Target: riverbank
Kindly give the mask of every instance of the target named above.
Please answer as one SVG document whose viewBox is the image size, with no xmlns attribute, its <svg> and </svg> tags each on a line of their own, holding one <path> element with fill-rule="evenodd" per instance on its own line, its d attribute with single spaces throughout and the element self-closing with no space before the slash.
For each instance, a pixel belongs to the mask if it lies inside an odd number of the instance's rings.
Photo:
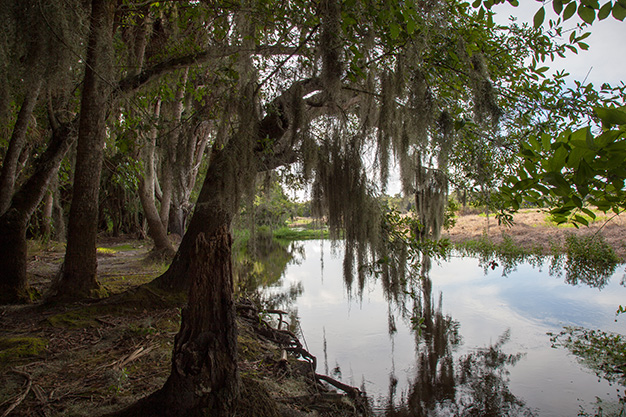
<svg viewBox="0 0 626 417">
<path fill-rule="evenodd" d="M 0 415 L 13 406 L 12 416 L 91 416 L 118 409 L 161 387 L 169 374 L 172 344 L 180 322 L 180 309 L 185 300 L 144 290 L 132 290 L 158 276 L 167 268 L 167 264 L 146 260 L 150 247 L 147 242 L 124 239 L 101 239 L 99 253 L 99 278 L 111 294 L 118 294 L 131 290 L 125 297 L 115 303 L 83 303 L 47 306 L 36 305 L 0 307 Z M 291 357 L 285 363 L 280 345 L 257 333 L 254 323 L 261 323 L 257 315 L 252 322 L 243 318 L 239 321 L 240 368 L 246 394 L 267 404 L 267 415 L 304 416 L 358 415 L 346 396 L 332 392 L 320 385 L 308 362 Z M 498 225 L 494 217 L 475 214 L 457 216 L 455 226 L 443 234 L 454 244 L 487 238 L 495 243 L 510 239 L 515 245 L 531 250 L 539 247 L 547 255 L 555 245 L 562 245 L 568 235 L 585 236 L 600 233 L 622 260 L 626 260 L 626 218 L 599 218 L 588 227 L 556 226 L 545 213 L 527 209 L 516 215 L 514 225 L 510 228 Z M 30 283 L 40 292 L 44 291 L 61 264 L 64 251 L 63 244 L 31 242 L 29 264 Z"/>
<path fill-rule="evenodd" d="M 469 214 L 456 216 L 455 226 L 444 232 L 443 237 L 448 238 L 452 244 L 460 244 L 478 240 L 486 237 L 495 244 L 502 243 L 506 238 L 510 238 L 516 246 L 530 251 L 541 250 L 543 254 L 549 255 L 553 247 L 564 247 L 567 236 L 572 234 L 581 237 L 601 234 L 605 240 L 613 249 L 622 262 L 626 262 L 626 215 L 612 216 L 599 215 L 589 226 L 581 226 L 577 229 L 572 225 L 558 225 L 551 221 L 548 213 L 534 209 L 526 209 L 514 214 L 514 224 L 510 227 L 499 225 L 497 219 L 492 215 L 488 217 L 483 214 Z"/>
</svg>

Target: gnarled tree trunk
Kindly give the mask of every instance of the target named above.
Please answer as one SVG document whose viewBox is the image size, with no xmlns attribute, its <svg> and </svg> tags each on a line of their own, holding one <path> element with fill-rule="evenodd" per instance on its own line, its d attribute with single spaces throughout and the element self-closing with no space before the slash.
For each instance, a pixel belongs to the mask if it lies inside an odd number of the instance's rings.
<svg viewBox="0 0 626 417">
<path fill-rule="evenodd" d="M 243 173 L 238 169 L 239 165 L 232 160 L 238 157 L 238 142 L 233 138 L 222 150 L 214 146 L 209 167 L 196 206 L 192 219 L 171 265 L 167 272 L 153 281 L 153 285 L 172 290 L 188 290 L 190 283 L 189 269 L 193 261 L 195 240 L 202 233 L 211 236 L 225 224 L 230 225 L 231 221 L 238 209 L 240 196 L 235 185 L 241 180 Z"/>
<path fill-rule="evenodd" d="M 154 254 L 168 258 L 173 258 L 175 251 L 168 238 L 166 228 L 167 224 L 163 224 L 156 206 L 155 197 L 155 150 L 158 131 L 156 126 L 151 129 L 145 145 L 142 150 L 143 158 L 145 165 L 144 175 L 139 184 L 138 192 L 144 213 L 149 229 L 148 233 L 153 240 L 155 246 L 153 250 Z M 159 118 L 161 103 L 159 100 L 155 105 L 154 114 L 155 120 Z"/>
<path fill-rule="evenodd" d="M 29 123 L 39 96 L 42 85 L 42 81 L 38 80 L 33 87 L 28 90 L 18 113 L 17 117 L 7 151 L 5 155 L 0 173 L 0 214 L 4 213 L 10 205 L 16 179 L 20 155 L 24 146 Z"/>
</svg>

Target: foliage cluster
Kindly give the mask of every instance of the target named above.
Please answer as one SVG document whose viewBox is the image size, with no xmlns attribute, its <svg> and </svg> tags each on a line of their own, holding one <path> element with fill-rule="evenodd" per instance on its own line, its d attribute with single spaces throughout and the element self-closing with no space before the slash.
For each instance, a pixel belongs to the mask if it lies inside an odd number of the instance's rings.
<svg viewBox="0 0 626 417">
<path fill-rule="evenodd" d="M 567 327 L 558 334 L 549 333 L 553 347 L 563 347 L 567 349 L 583 363 L 601 377 L 611 382 L 616 382 L 622 385 L 626 384 L 626 374 L 624 369 L 626 362 L 626 340 L 624 336 L 619 334 L 598 330 L 588 329 L 577 327 Z"/>
<path fill-rule="evenodd" d="M 454 248 L 463 255 L 477 256 L 486 273 L 489 269 L 494 270 L 502 265 L 503 270 L 502 274 L 506 275 L 515 269 L 521 262 L 527 262 L 536 267 L 540 267 L 548 260 L 550 275 L 561 275 L 561 269 L 565 270 L 565 281 L 572 285 L 584 284 L 599 289 L 605 286 L 621 261 L 613 249 L 605 240 L 602 234 L 579 236 L 572 234 L 567 236 L 563 245 L 551 241 L 548 248 L 544 245 L 530 248 L 525 248 L 517 244 L 510 235 L 503 234 L 501 243 L 495 242 L 485 235 L 477 240 L 471 240 L 456 244 Z"/>
<path fill-rule="evenodd" d="M 594 136 L 591 126 L 586 126 L 573 131 L 568 129 L 553 138 L 549 133 L 533 137 L 522 147 L 520 163 L 515 174 L 507 177 L 507 185 L 502 186 L 500 196 L 503 206 L 518 210 L 524 200 L 539 206 L 552 207 L 550 211 L 556 223 L 571 221 L 577 224 L 588 225 L 588 220 L 582 214 L 592 219 L 597 218 L 592 208 L 605 212 L 621 213 L 626 207 L 626 195 L 624 189 L 626 171 L 623 162 L 626 158 L 626 107 L 616 108 L 598 108 L 594 109 L 602 125 L 600 131 Z"/>
</svg>

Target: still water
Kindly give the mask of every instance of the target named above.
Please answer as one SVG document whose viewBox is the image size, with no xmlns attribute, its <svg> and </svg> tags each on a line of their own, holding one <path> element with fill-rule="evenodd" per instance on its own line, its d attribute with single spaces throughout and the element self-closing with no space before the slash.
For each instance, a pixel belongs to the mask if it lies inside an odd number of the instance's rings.
<svg viewBox="0 0 626 417">
<path fill-rule="evenodd" d="M 343 251 L 340 245 L 332 248 L 328 241 L 292 242 L 286 250 L 290 256 L 280 279 L 263 289 L 265 298 L 277 300 L 276 306 L 290 311 L 297 319 L 300 335 L 310 352 L 318 358 L 318 371 L 364 389 L 373 400 L 376 413 L 383 415 L 520 415 L 555 416 L 597 415 L 601 406 L 605 415 L 620 415 L 623 405 L 618 399 L 625 397 L 623 381 L 610 381 L 596 374 L 584 359 L 571 353 L 562 343 L 554 347 L 550 334 L 559 334 L 567 325 L 622 334 L 626 334 L 626 315 L 616 317 L 617 306 L 626 303 L 626 289 L 622 283 L 624 268 L 620 267 L 600 289 L 581 284 L 569 285 L 563 275 L 549 275 L 547 266 L 541 268 L 522 263 L 504 276 L 502 267 L 486 268 L 475 258 L 454 256 L 445 261 L 432 262 L 428 279 L 391 290 L 390 285 L 379 278 L 368 279 L 359 289 L 357 285 L 346 286 L 343 277 Z"/>
</svg>

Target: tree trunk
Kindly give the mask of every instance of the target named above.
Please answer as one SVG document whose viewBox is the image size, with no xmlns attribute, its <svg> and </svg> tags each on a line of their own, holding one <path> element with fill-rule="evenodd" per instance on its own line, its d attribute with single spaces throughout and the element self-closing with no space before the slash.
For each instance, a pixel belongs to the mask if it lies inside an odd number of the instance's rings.
<svg viewBox="0 0 626 417">
<path fill-rule="evenodd" d="M 169 214 L 169 224 L 168 229 L 170 233 L 175 234 L 179 236 L 183 236 L 185 231 L 185 213 L 183 207 L 176 202 L 174 202 Z"/>
<path fill-rule="evenodd" d="M 7 151 L 5 155 L 0 173 L 0 215 L 4 213 L 10 205 L 14 190 L 14 186 L 18 172 L 18 166 L 21 153 L 25 143 L 28 126 L 40 93 L 42 83 L 39 79 L 29 91 L 23 101 L 15 123 Z"/>
<path fill-rule="evenodd" d="M 51 187 L 53 192 L 53 203 L 52 222 L 53 228 L 52 239 L 58 241 L 65 241 L 66 237 L 65 218 L 65 214 L 62 206 L 61 205 L 61 193 L 59 187 L 59 182 L 58 175 L 52 178 L 52 183 Z"/>
<path fill-rule="evenodd" d="M 72 200 L 69 219 L 66 255 L 62 270 L 55 281 L 50 297 L 54 298 L 77 299 L 94 296 L 99 292 L 100 286 L 97 277 L 96 237 L 97 236 L 98 202 L 104 143 L 106 138 L 106 118 L 112 83 L 113 56 L 112 40 L 115 6 L 115 1 L 92 0 L 90 30 L 80 111 L 79 130 Z"/>
<path fill-rule="evenodd" d="M 240 194 L 234 185 L 243 180 L 243 176 L 236 163 L 232 160 L 237 158 L 238 150 L 237 140 L 233 139 L 222 149 L 214 145 L 209 167 L 191 220 L 188 229 L 184 235 L 178 250 L 168 271 L 153 281 L 153 285 L 172 290 L 188 290 L 190 283 L 189 269 L 194 257 L 194 248 L 196 240 L 201 233 L 210 236 L 214 235 L 224 224 L 230 224 L 238 209 Z"/>
<path fill-rule="evenodd" d="M 234 415 L 234 410 L 239 392 L 239 379 L 237 363 L 237 338 L 233 292 L 233 281 L 231 259 L 231 251 L 232 239 L 229 232 L 230 224 L 226 223 L 220 226 L 207 241 L 203 232 L 199 234 L 194 244 L 192 261 L 189 270 L 191 281 L 187 306 L 183 309 L 181 328 L 175 339 L 175 344 L 172 361 L 172 370 L 169 378 L 161 389 L 130 407 L 112 415 L 117 416 L 204 416 L 225 417 Z"/>
<path fill-rule="evenodd" d="M 3 237 L 0 240 L 0 272 L 0 304 L 11 304 L 28 302 L 30 298 L 29 294 L 27 278 L 27 243 L 26 236 L 27 220 L 24 221 L 25 217 L 24 213 L 14 210 L 9 209 L 5 214 L 0 217 L 0 233 Z"/>
<path fill-rule="evenodd" d="M 41 236 L 45 241 L 51 240 L 53 228 L 52 223 L 52 217 L 54 200 L 53 189 L 49 189 L 45 194 L 45 198 L 43 202 L 42 219 L 41 218 L 42 223 Z"/>
<path fill-rule="evenodd" d="M 172 258 L 175 252 L 167 235 L 167 231 L 166 226 L 162 222 L 157 209 L 155 199 L 155 149 L 158 132 L 157 128 L 153 127 L 150 132 L 146 144 L 142 150 L 145 167 L 144 175 L 139 185 L 138 192 L 146 220 L 149 228 L 148 233 L 153 240 L 155 246 L 153 250 L 154 254 L 168 258 Z M 155 105 L 154 116 L 155 121 L 159 118 L 161 104 L 159 100 Z"/>
<path fill-rule="evenodd" d="M 42 199 L 50 183 L 51 178 L 56 174 L 63 158 L 71 145 L 73 137 L 70 123 L 54 130 L 49 147 L 35 163 L 35 172 L 13 197 L 11 205 L 8 209 L 0 218 L 0 254 L 0 303 L 18 303 L 28 301 L 27 264 L 27 252 L 26 229 L 31 216 Z"/>
</svg>

